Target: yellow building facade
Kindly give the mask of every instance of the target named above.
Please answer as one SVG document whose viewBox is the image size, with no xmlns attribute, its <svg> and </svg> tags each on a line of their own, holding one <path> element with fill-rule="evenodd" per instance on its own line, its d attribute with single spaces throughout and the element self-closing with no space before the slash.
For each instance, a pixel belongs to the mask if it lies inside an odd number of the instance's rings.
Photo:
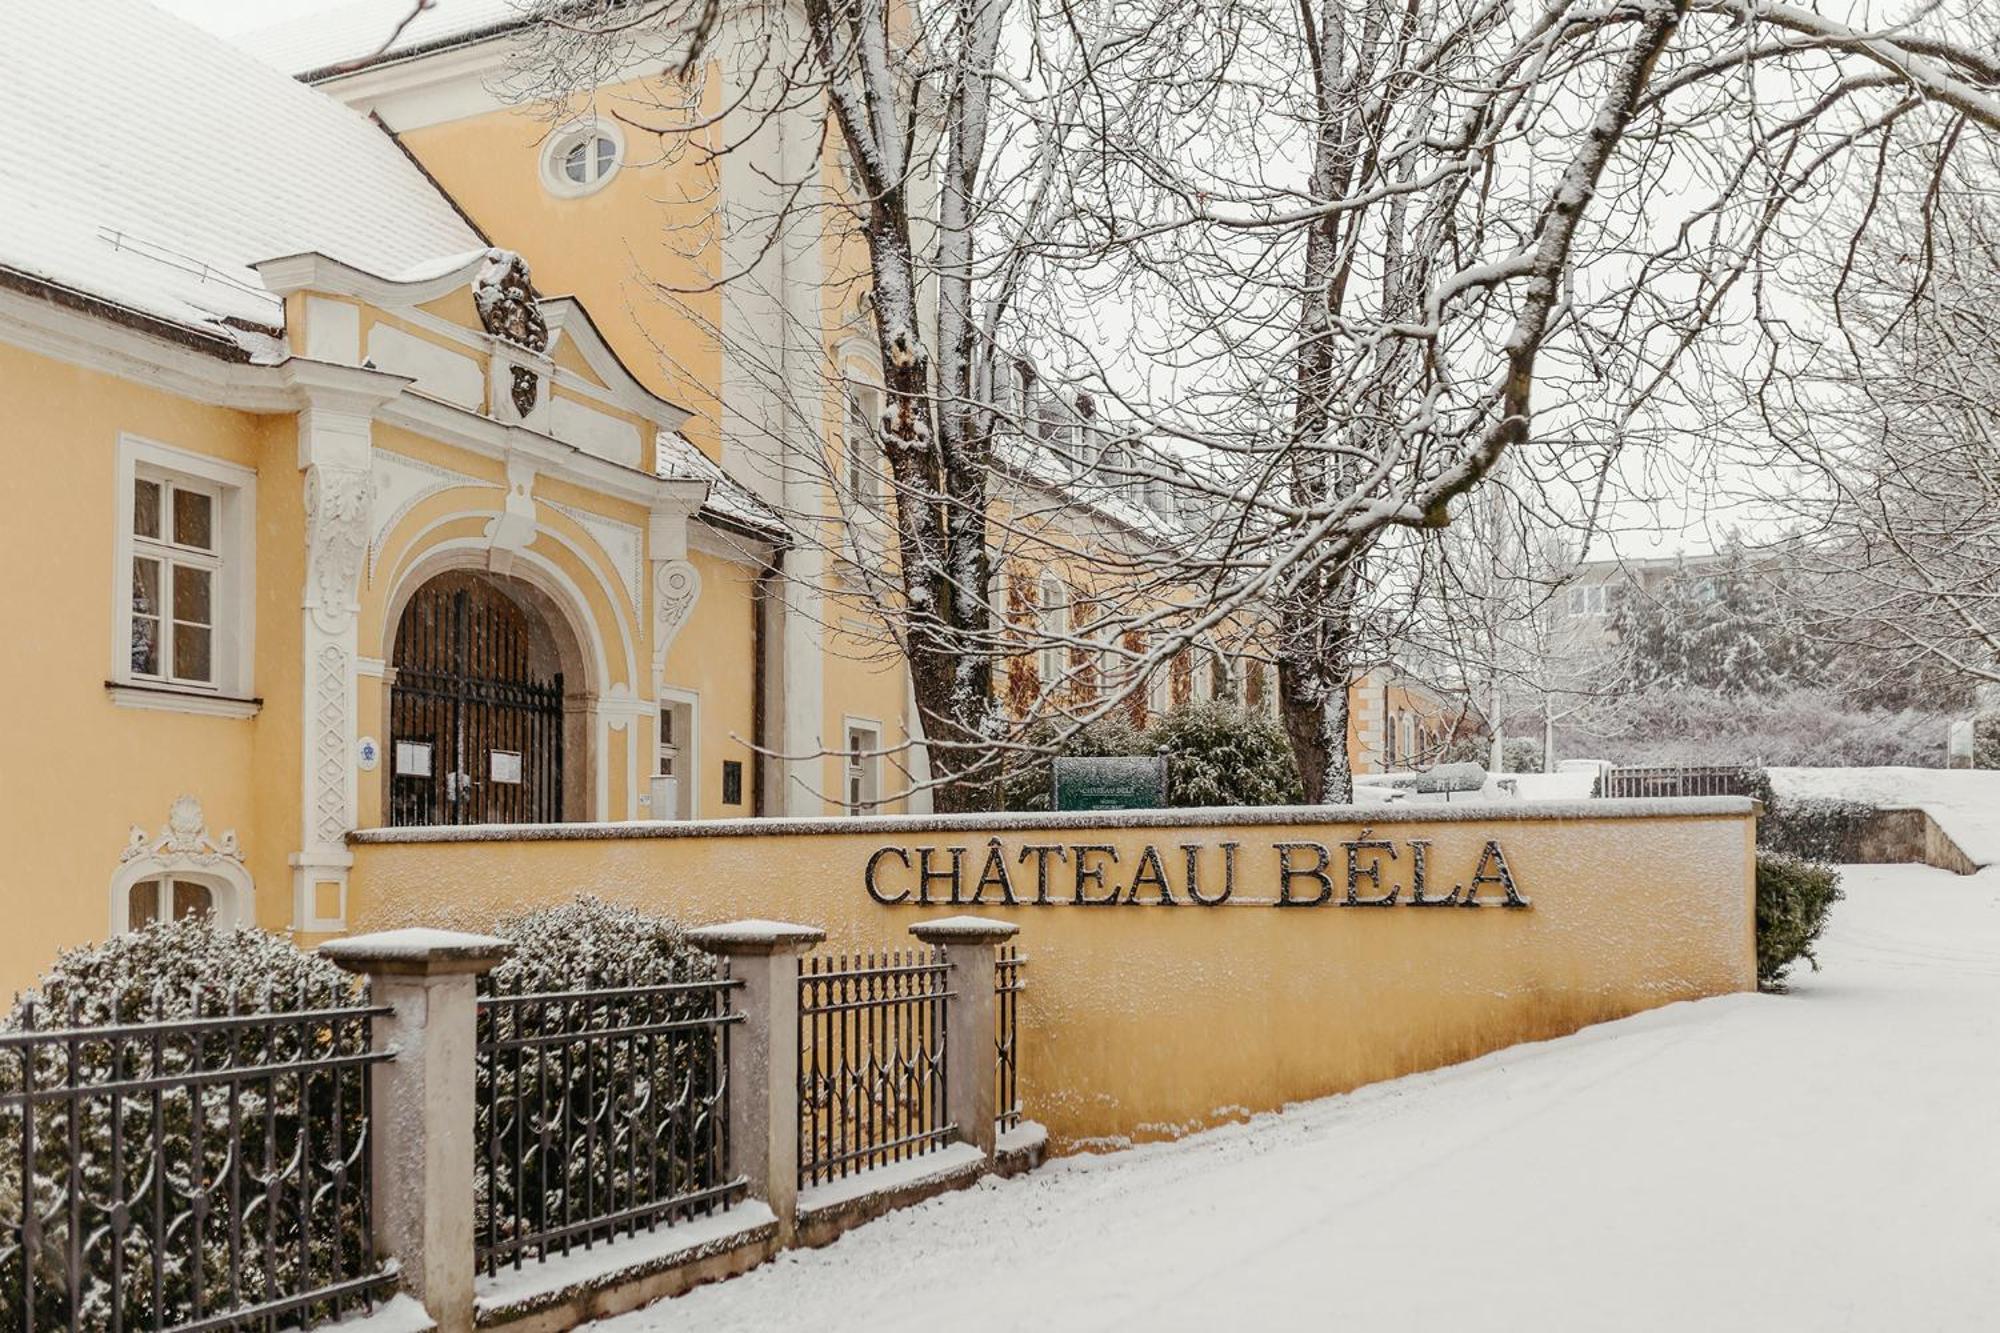
<svg viewBox="0 0 2000 1333">
<path fill-rule="evenodd" d="M 182 911 L 320 938 L 350 928 L 354 831 L 408 825 L 923 813 L 920 746 L 908 685 L 859 593 L 845 605 L 837 560 L 787 538 L 787 515 L 824 513 L 847 407 L 815 368 L 830 364 L 861 385 L 876 376 L 849 239 L 823 228 L 767 246 L 716 218 L 769 207 L 772 183 L 816 167 L 817 143 L 736 122 L 730 72 L 715 69 L 701 104 L 727 154 L 667 150 L 620 106 L 658 105 L 657 74 L 642 70 L 573 115 L 515 102 L 496 86 L 517 34 L 473 4 L 422 18 L 400 45 L 362 59 L 308 31 L 290 59 L 269 64 L 133 0 L 106 3 L 33 16 L 0 61 L 0 101 L 23 118 L 100 88 L 60 155 L 18 142 L 1 150 L 0 274 L 0 383 L 9 406 L 1 545 L 11 632 L 0 637 L 0 800 L 12 852 L 0 877 L 12 927 L 0 935 L 0 987 L 24 986 L 60 949 Z M 197 95 L 173 81 L 190 68 L 208 74 Z"/>
</svg>

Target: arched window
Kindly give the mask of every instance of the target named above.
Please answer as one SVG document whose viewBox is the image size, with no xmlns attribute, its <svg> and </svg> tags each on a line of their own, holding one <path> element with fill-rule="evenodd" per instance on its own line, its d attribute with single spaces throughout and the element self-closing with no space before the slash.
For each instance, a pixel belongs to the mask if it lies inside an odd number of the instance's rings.
<svg viewBox="0 0 2000 1333">
<path fill-rule="evenodd" d="M 871 507 L 880 504 L 880 448 L 876 438 L 877 423 L 880 416 L 880 392 L 872 386 L 850 380 L 845 387 L 845 404 L 842 444 L 845 490 L 854 502 Z"/>
<path fill-rule="evenodd" d="M 1042 641 L 1039 656 L 1040 683 L 1044 694 L 1056 689 L 1065 676 L 1065 647 L 1062 641 L 1069 633 L 1069 596 L 1061 580 L 1053 575 L 1044 575 L 1040 587 L 1040 634 Z"/>
<path fill-rule="evenodd" d="M 560 197 L 578 197 L 592 193 L 606 185 L 619 168 L 623 155 L 622 135 L 613 123 L 583 120 L 550 136 L 543 152 L 542 171 L 544 183 L 550 192 Z"/>
<path fill-rule="evenodd" d="M 135 824 L 110 887 L 110 926 L 115 935 L 159 921 L 201 916 L 220 928 L 233 927 L 251 914 L 254 885 L 245 867 L 233 831 L 214 836 L 208 831 L 199 801 L 185 794 L 172 804 L 166 825 L 154 836 Z"/>
</svg>

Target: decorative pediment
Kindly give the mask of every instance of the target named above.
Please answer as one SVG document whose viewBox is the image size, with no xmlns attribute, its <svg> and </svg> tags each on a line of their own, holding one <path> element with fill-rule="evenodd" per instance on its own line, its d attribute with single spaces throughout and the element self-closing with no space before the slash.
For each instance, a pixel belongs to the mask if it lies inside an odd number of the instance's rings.
<svg viewBox="0 0 2000 1333">
<path fill-rule="evenodd" d="M 212 835 L 208 829 L 200 802 L 193 795 L 183 794 L 171 804 L 165 826 L 156 834 L 149 836 L 144 827 L 137 825 L 131 827 L 121 862 L 145 861 L 158 863 L 164 869 L 192 866 L 242 865 L 243 858 L 234 830 Z"/>
</svg>

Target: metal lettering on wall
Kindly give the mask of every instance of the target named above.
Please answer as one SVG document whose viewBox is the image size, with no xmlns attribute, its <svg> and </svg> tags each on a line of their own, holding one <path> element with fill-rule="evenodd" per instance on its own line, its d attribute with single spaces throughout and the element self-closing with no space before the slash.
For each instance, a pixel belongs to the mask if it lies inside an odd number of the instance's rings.
<svg viewBox="0 0 2000 1333">
<path fill-rule="evenodd" d="M 1134 858 L 1121 862 L 1119 848 L 1107 843 L 1028 843 L 1009 846 L 995 836 L 982 846 L 888 845 L 877 848 L 866 861 L 862 881 L 871 900 L 884 905 L 988 907 L 1061 905 L 1095 907 L 1134 905 L 1219 907 L 1233 901 L 1288 908 L 1345 907 L 1529 907 L 1498 840 L 1486 840 L 1466 880 L 1445 888 L 1429 840 L 1376 838 L 1365 828 L 1357 839 L 1328 845 L 1311 841 L 1274 842 L 1263 853 L 1249 853 L 1238 842 L 1146 844 Z"/>
</svg>

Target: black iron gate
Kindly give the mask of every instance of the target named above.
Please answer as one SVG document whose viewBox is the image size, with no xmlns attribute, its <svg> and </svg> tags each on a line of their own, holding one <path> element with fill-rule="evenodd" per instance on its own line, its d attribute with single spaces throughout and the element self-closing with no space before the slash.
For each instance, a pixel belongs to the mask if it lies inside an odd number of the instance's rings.
<svg viewBox="0 0 2000 1333">
<path fill-rule="evenodd" d="M 532 669 L 532 638 L 528 615 L 502 592 L 474 576 L 442 576 L 419 589 L 403 613 L 397 634 L 391 700 L 390 825 L 556 822 L 563 818 L 563 681 L 560 671 L 539 679 Z"/>
</svg>

